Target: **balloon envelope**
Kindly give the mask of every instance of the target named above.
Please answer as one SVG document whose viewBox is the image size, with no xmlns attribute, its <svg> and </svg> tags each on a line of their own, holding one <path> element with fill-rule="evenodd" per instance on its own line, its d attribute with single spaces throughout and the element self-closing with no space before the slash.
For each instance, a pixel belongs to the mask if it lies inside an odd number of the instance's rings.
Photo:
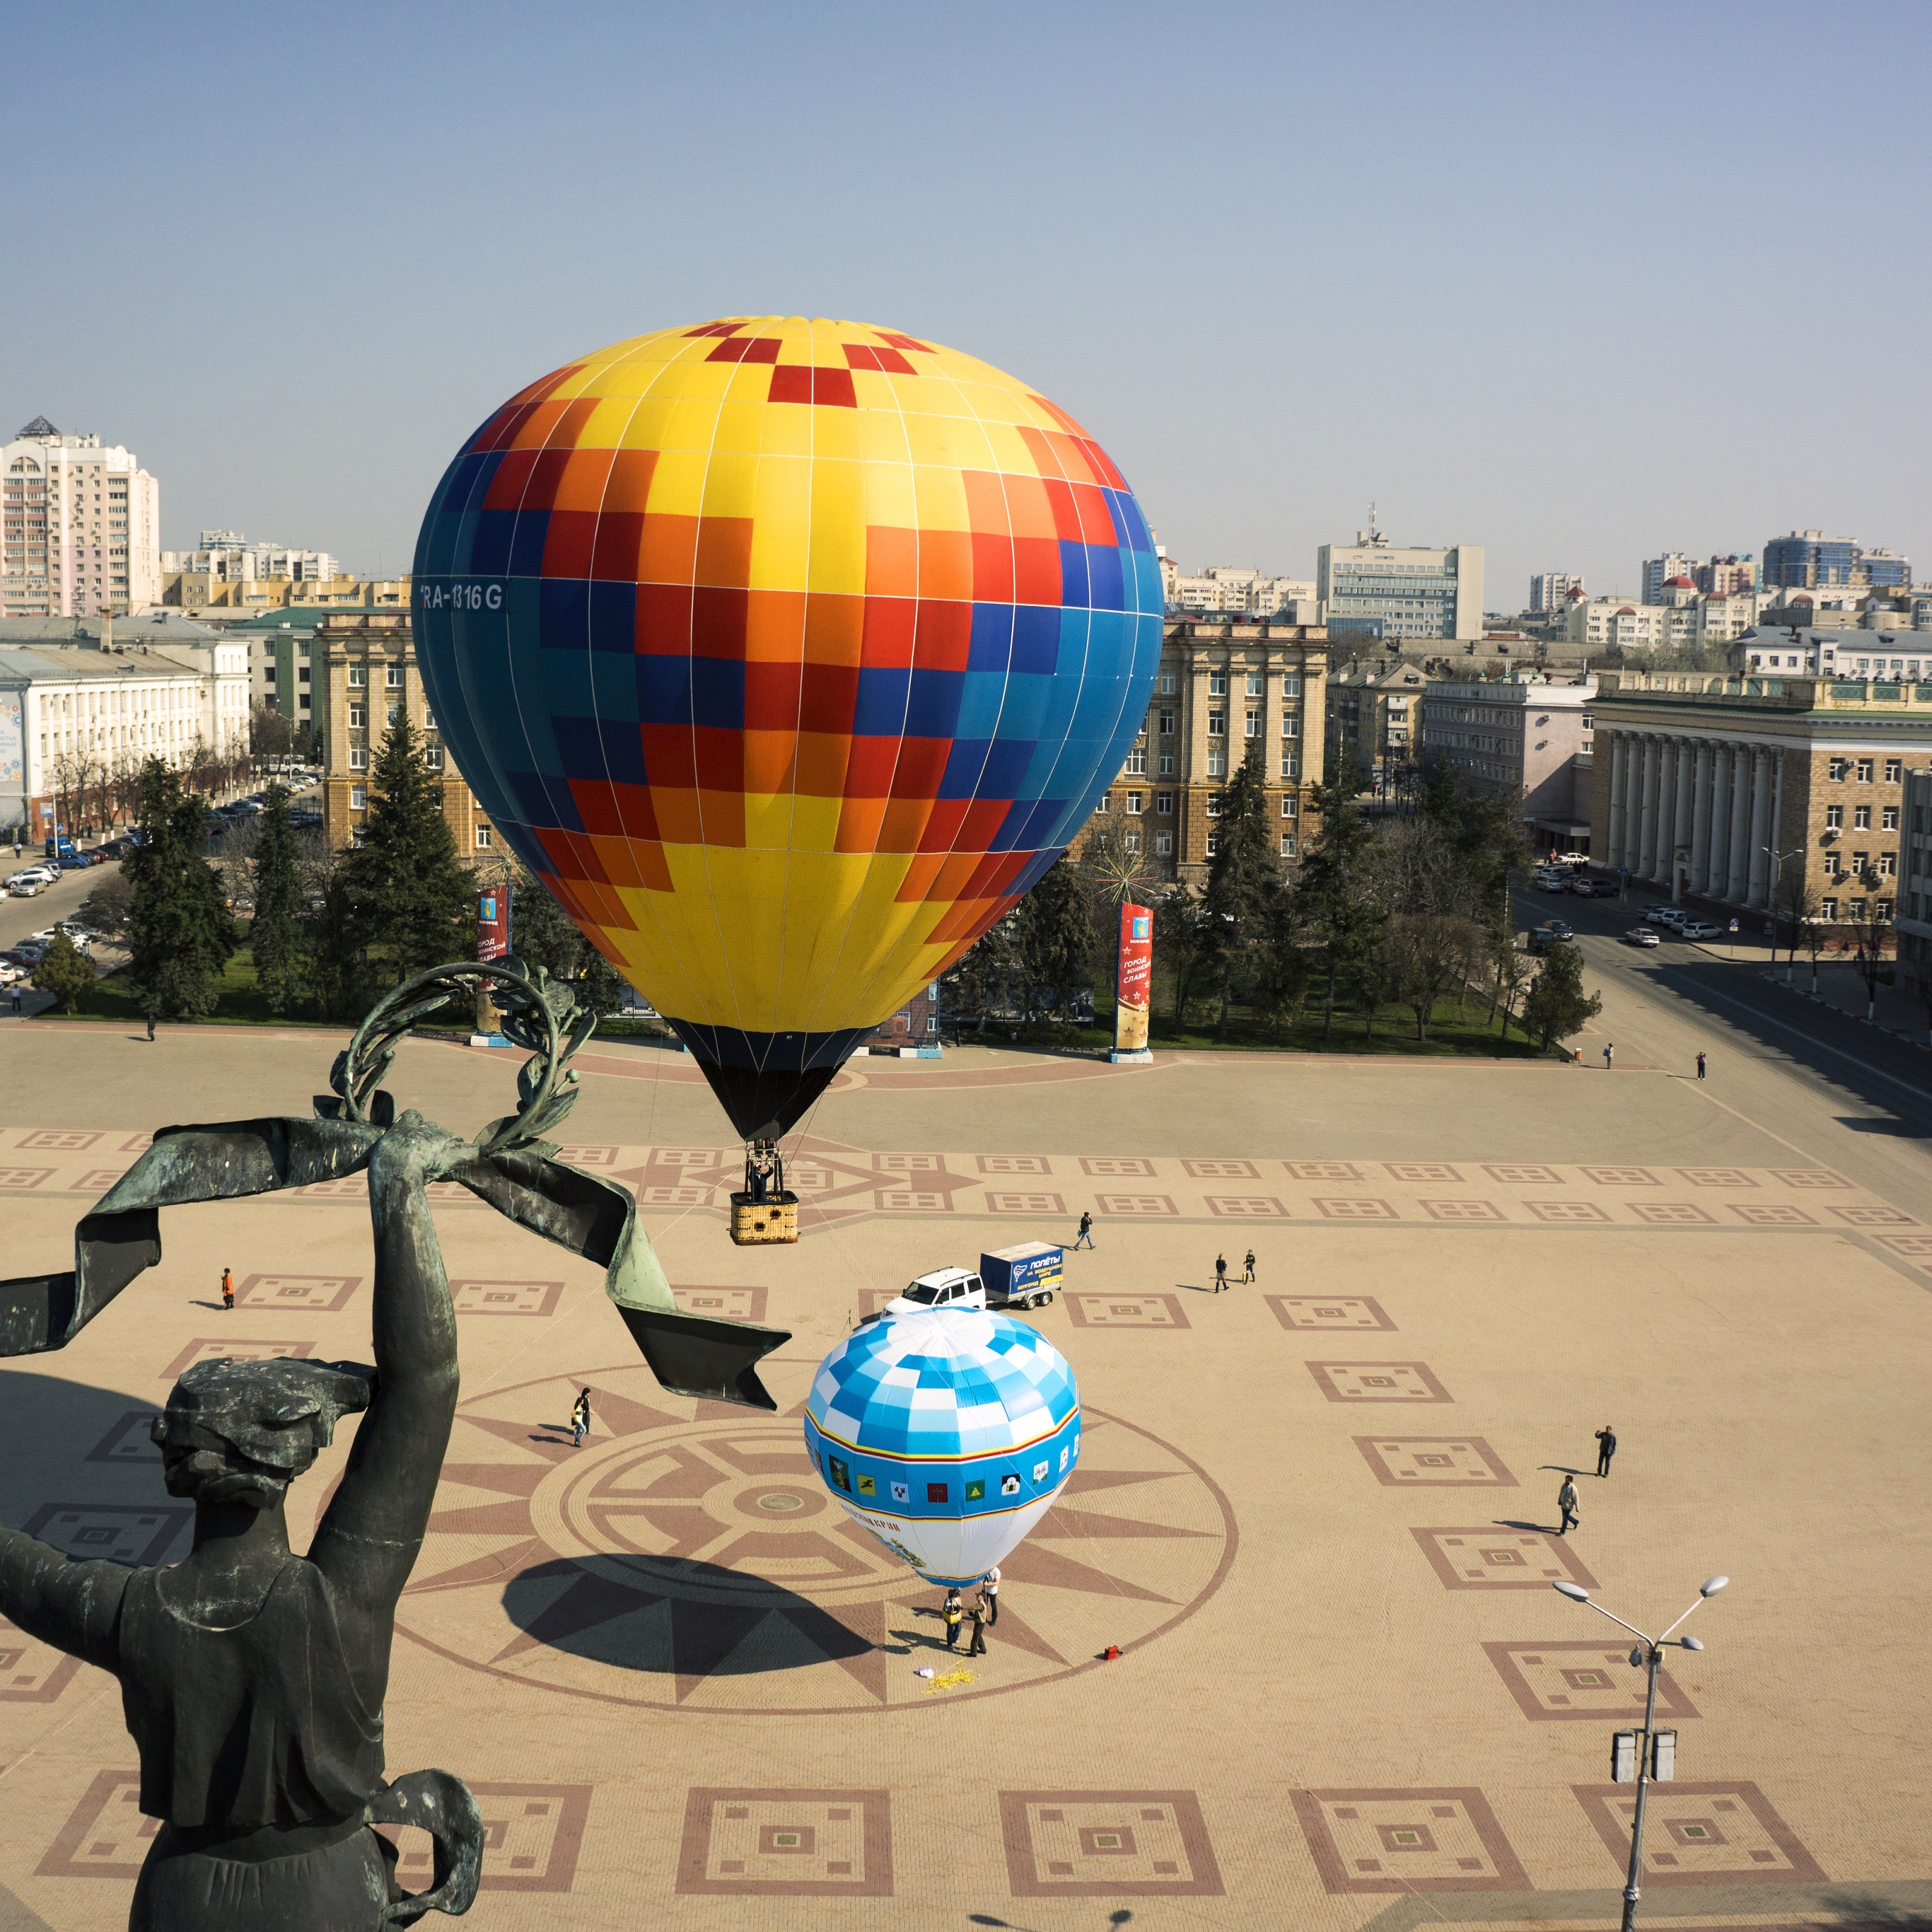
<svg viewBox="0 0 1932 1932">
<path fill-rule="evenodd" d="M 484 810 L 590 939 L 678 1030 L 747 1138 L 789 1126 L 856 1044 L 1027 891 L 1089 814 L 1141 728 L 1161 645 L 1162 587 L 1147 523 L 1116 466 L 1080 424 L 1029 386 L 975 359 L 899 332 L 850 322 L 736 318 L 636 338 L 575 360 L 509 399 L 471 438 L 446 472 L 424 518 L 415 559 L 414 626 L 427 694 L 449 752 Z"/>
<path fill-rule="evenodd" d="M 1004 1314 L 968 1310 L 938 1310 L 883 1318 L 860 1329 L 825 1358 L 814 1380 L 804 1426 L 807 1450 L 834 1498 L 861 1525 L 923 1576 L 941 1586 L 972 1582 L 1012 1551 L 1046 1512 L 1078 1461 L 1080 1426 L 1077 1387 L 1066 1360 L 1036 1333 Z"/>
</svg>

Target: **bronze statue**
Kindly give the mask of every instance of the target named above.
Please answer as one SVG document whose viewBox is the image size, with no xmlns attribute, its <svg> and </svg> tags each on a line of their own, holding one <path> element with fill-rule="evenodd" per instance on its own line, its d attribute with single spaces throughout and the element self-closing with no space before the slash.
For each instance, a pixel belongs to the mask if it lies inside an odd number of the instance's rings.
<svg viewBox="0 0 1932 1932">
<path fill-rule="evenodd" d="M 560 1162 L 542 1134 L 577 1097 L 566 1060 L 590 1032 L 561 989 L 508 962 L 440 968 L 391 994 L 338 1061 L 318 1118 L 167 1130 L 78 1226 L 74 1273 L 0 1284 L 0 1354 L 60 1347 L 159 1253 L 160 1206 L 263 1192 L 366 1169 L 374 1236 L 374 1367 L 298 1360 L 197 1363 L 180 1378 L 154 1430 L 170 1492 L 195 1501 L 194 1550 L 178 1566 L 141 1570 L 77 1561 L 19 1533 L 0 1530 L 0 1610 L 34 1636 L 116 1674 L 141 1766 L 140 1808 L 164 1822 L 138 1879 L 129 1922 L 133 1932 L 356 1932 L 469 1907 L 479 1880 L 483 1830 L 473 1798 L 458 1778 L 431 1770 L 385 1784 L 382 1716 L 396 1608 L 424 1534 L 458 1401 L 457 1328 L 426 1190 L 452 1178 L 549 1238 L 607 1264 L 607 1288 L 662 1383 L 678 1391 L 771 1408 L 754 1367 L 783 1332 L 680 1315 L 622 1190 Z M 506 1033 L 536 1052 L 520 1077 L 520 1109 L 465 1143 L 375 1090 L 400 1035 L 467 980 L 499 981 Z M 311 1466 L 341 1415 L 365 1411 L 341 1481 L 304 1556 L 290 1550 L 283 1508 L 287 1484 Z M 436 1844 L 432 1889 L 412 1897 L 399 1890 L 382 1822 L 421 1825 Z"/>
</svg>

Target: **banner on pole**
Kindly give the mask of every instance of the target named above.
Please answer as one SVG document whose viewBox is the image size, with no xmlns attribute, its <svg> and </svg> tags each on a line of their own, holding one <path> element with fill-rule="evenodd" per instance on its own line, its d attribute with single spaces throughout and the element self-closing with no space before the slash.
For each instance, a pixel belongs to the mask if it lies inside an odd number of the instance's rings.
<svg viewBox="0 0 1932 1932">
<path fill-rule="evenodd" d="M 1122 902 L 1120 910 L 1118 993 L 1116 1009 L 1116 1052 L 1144 1052 L 1148 1044 L 1152 950 L 1152 910 L 1129 901 Z"/>
<path fill-rule="evenodd" d="M 494 961 L 506 956 L 508 949 L 507 910 L 504 897 L 494 892 L 479 896 L 476 957 L 480 962 Z"/>
</svg>

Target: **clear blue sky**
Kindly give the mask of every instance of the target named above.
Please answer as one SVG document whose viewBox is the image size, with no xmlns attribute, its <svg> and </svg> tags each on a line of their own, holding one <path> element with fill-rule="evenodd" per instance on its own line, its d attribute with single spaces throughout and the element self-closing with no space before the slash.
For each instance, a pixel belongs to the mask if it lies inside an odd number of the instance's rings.
<svg viewBox="0 0 1932 1932">
<path fill-rule="evenodd" d="M 1797 524 L 1906 550 L 1932 578 L 1932 490 L 1926 460 L 1929 131 L 1913 87 L 1932 57 L 1932 8 L 1915 4 L 1537 4 L 794 6 L 115 5 L 82 32 L 58 8 L 8 9 L 0 67 L 9 150 L 0 343 L 0 434 L 37 415 L 128 445 L 160 479 L 164 544 L 184 547 L 204 524 L 335 551 L 364 573 L 406 568 L 426 495 L 459 441 L 507 394 L 573 354 L 644 330 L 744 311 L 851 316 L 935 338 L 1022 375 L 1085 421 L 1120 463 L 1172 554 L 1311 575 L 1318 543 L 1351 539 L 1372 497 L 1396 542 L 1486 544 L 1490 608 L 1516 608 L 1532 568 L 1581 568 L 1594 589 L 1634 588 L 1639 559 L 1665 546 L 1747 550 Z"/>
</svg>

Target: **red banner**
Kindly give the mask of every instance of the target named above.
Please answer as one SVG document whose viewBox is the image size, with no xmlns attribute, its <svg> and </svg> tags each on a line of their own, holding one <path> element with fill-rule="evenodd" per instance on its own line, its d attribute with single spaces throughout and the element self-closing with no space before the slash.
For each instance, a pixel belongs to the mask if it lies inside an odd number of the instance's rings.
<svg viewBox="0 0 1932 1932">
<path fill-rule="evenodd" d="M 507 904 L 504 896 L 496 892 L 485 892 L 479 896 L 477 937 L 477 958 L 484 962 L 504 958 L 508 950 Z"/>
<path fill-rule="evenodd" d="M 1152 954 L 1152 910 L 1127 901 L 1120 907 L 1118 990 L 1116 1010 L 1116 1051 L 1143 1051 L 1148 1047 Z"/>
</svg>

